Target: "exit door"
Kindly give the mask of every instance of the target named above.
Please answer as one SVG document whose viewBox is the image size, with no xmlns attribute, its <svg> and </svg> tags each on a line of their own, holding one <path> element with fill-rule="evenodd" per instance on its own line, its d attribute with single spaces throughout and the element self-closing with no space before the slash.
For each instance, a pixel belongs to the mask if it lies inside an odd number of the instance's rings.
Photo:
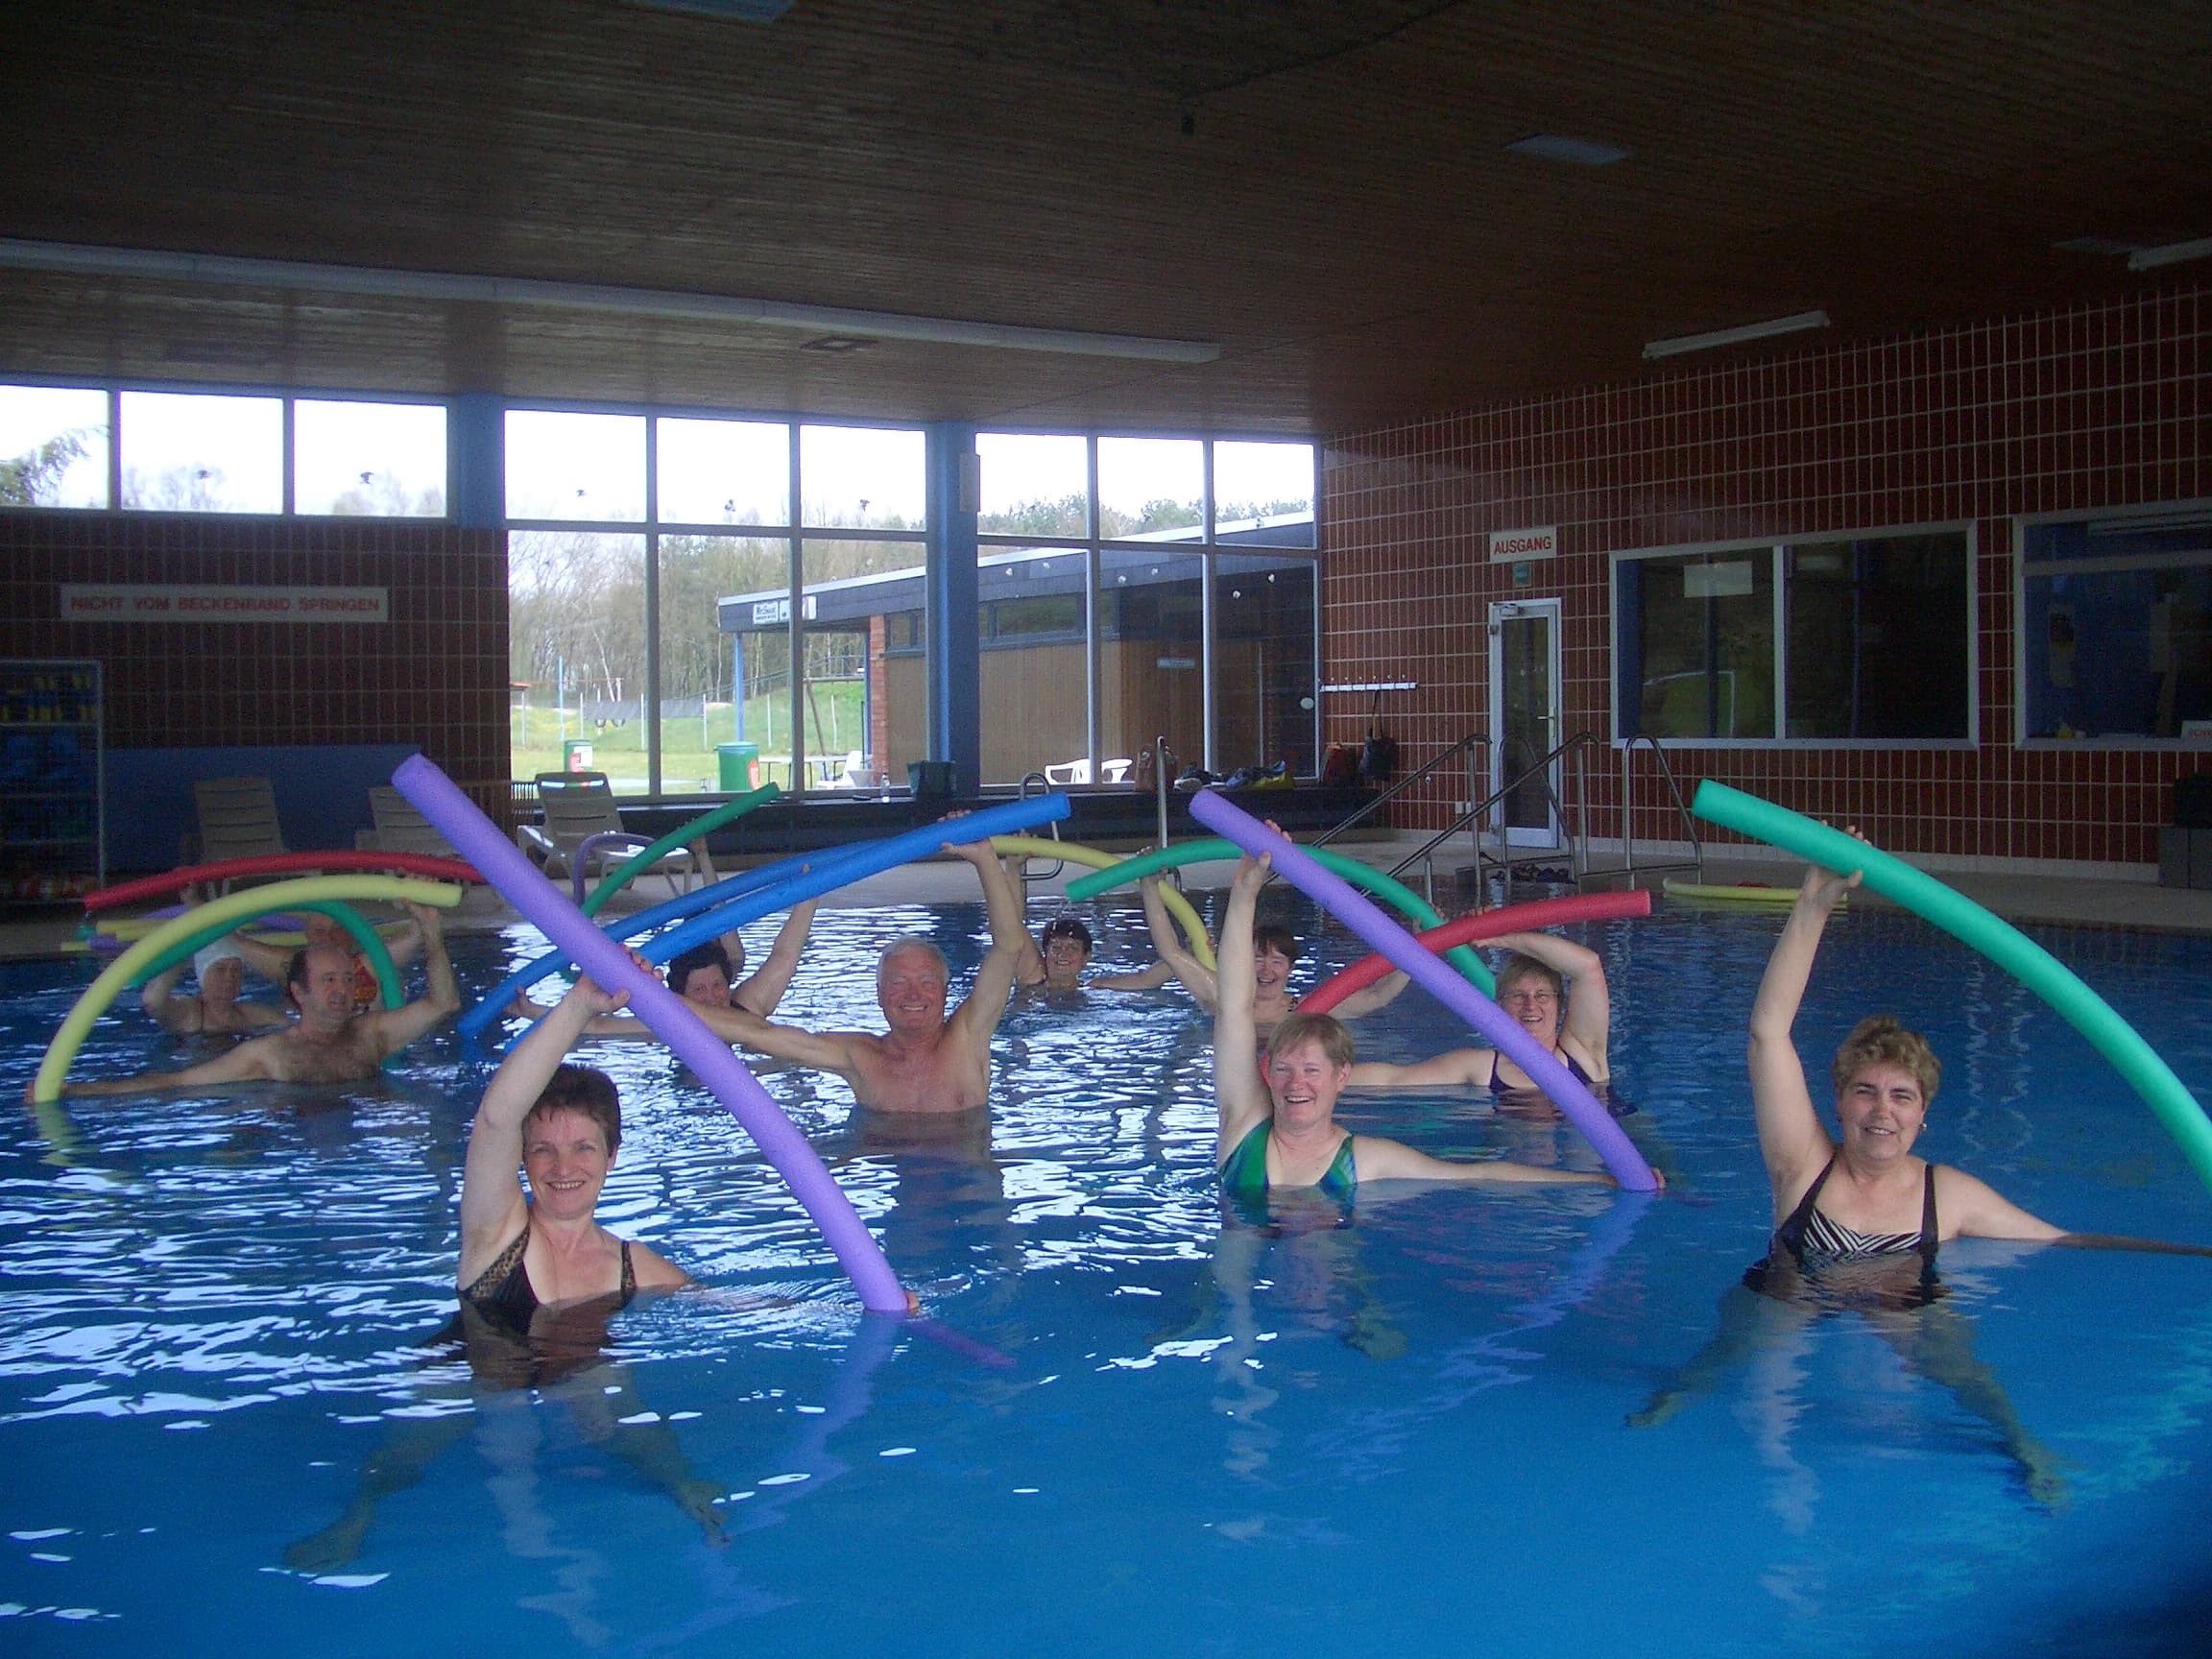
<svg viewBox="0 0 2212 1659">
<path fill-rule="evenodd" d="M 1559 599 L 1496 602 L 1489 609 L 1491 789 L 1507 791 L 1494 809 L 1491 825 L 1506 844 L 1549 848 L 1560 845 L 1557 806 L 1560 766 L 1556 760 L 1537 769 L 1560 741 Z"/>
</svg>

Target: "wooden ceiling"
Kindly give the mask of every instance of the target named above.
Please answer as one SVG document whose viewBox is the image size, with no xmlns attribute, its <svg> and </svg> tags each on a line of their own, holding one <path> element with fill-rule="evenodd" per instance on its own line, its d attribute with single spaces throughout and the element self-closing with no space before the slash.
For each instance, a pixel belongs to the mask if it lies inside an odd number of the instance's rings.
<svg viewBox="0 0 2212 1659">
<path fill-rule="evenodd" d="M 2123 257 L 2054 248 L 2084 236 L 2150 246 L 2212 236 L 2212 5 L 1974 0 L 1674 0 L 1674 4 L 1396 0 L 800 0 L 773 23 L 720 20 L 622 0 L 80 1 L 16 11 L 8 28 L 0 236 L 23 240 L 722 295 L 966 321 L 1216 343 L 1217 358 L 1195 365 L 886 339 L 835 354 L 791 329 L 494 301 L 364 297 L 313 283 L 260 286 L 0 269 L 0 373 L 580 398 L 1008 424 L 1324 434 L 1638 374 L 1644 342 L 1824 307 L 1831 340 L 1874 337 L 2190 277 L 2207 266 L 2133 275 Z M 1598 169 L 1527 158 L 1504 147 L 1536 133 L 1601 141 L 1631 154 Z"/>
</svg>

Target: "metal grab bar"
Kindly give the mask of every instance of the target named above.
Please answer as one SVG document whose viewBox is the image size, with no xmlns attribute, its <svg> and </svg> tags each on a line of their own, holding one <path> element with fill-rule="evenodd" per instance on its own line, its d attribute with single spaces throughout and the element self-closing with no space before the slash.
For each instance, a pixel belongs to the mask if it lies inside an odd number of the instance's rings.
<svg viewBox="0 0 2212 1659">
<path fill-rule="evenodd" d="M 1588 756 L 1606 746 L 1596 734 L 1585 732 L 1574 734 L 1480 799 L 1475 799 L 1474 771 L 1470 769 L 1469 805 L 1449 824 L 1394 865 L 1388 874 L 1400 878 L 1416 863 L 1422 864 L 1428 899 L 1434 904 L 1434 854 L 1453 836 L 1467 830 L 1474 852 L 1477 894 L 1486 895 L 1492 857 L 1482 839 L 1481 827 L 1512 794 L 1532 781 L 1542 789 L 1561 835 L 1571 874 L 1578 888 L 1591 878 L 1624 878 L 1633 885 L 1636 874 L 1693 868 L 1702 878 L 1702 846 L 1686 801 L 1663 748 L 1655 738 L 1641 734 L 1623 745 L 1621 782 L 1623 864 L 1594 868 L 1588 853 Z M 1633 766 L 1636 751 L 1646 748 L 1652 753 L 1692 848 L 1692 859 L 1638 864 L 1633 829 Z M 1407 785 L 1462 751 L 1471 754 L 1481 738 L 1471 733 L 1405 781 Z M 1505 826 L 1499 825 L 1500 842 L 1494 864 L 1510 878 L 1514 866 L 1534 860 L 1513 858 Z M 1569 761 L 1571 807 L 1551 782 L 1552 768 Z M 1355 818 L 1382 804 L 1379 799 Z M 1560 849 L 1551 849 L 1548 854 L 1555 859 Z"/>
<path fill-rule="evenodd" d="M 1057 878 L 1066 867 L 1065 859 L 1052 859 L 1050 869 L 1035 870 L 1031 868 L 1031 859 L 1025 856 L 1022 865 L 1022 878 L 1024 885 L 1033 881 L 1046 881 Z M 1017 800 L 1029 800 L 1029 785 L 1033 780 L 1037 782 L 1043 795 L 1052 793 L 1053 784 L 1047 775 L 1040 769 L 1024 773 L 1018 785 Z M 1058 821 L 1047 825 L 1052 840 L 1061 840 Z"/>
</svg>

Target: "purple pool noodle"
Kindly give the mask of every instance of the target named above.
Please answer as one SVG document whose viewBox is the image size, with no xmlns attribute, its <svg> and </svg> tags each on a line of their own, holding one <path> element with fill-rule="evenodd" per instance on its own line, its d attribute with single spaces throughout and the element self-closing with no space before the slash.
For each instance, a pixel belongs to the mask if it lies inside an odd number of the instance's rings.
<svg viewBox="0 0 2212 1659">
<path fill-rule="evenodd" d="M 508 902 L 604 989 L 629 991 L 632 1010 L 693 1070 L 748 1132 L 809 1214 L 871 1311 L 905 1314 L 908 1301 L 875 1239 L 804 1136 L 785 1118 L 750 1071 L 658 977 L 633 964 L 628 955 L 536 870 L 433 762 L 418 755 L 401 763 L 392 781 Z"/>
<path fill-rule="evenodd" d="M 1513 1060 L 1588 1140 L 1623 1190 L 1641 1191 L 1656 1190 L 1656 1177 L 1600 1102 L 1519 1024 L 1345 881 L 1215 791 L 1202 790 L 1190 799 L 1191 816 L 1252 854 L 1270 854 L 1276 870 L 1482 1034 Z"/>
</svg>

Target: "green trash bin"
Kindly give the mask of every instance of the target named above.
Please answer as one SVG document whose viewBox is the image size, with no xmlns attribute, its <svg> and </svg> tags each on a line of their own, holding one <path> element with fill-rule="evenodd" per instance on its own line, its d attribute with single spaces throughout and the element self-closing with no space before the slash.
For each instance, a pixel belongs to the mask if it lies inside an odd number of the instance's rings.
<svg viewBox="0 0 2212 1659">
<path fill-rule="evenodd" d="M 593 742 L 589 739 L 576 738 L 564 740 L 564 771 L 569 773 L 585 773 L 593 770 Z"/>
<path fill-rule="evenodd" d="M 717 744 L 719 790 L 724 793 L 741 793 L 760 787 L 760 765 L 758 745 L 748 742 Z"/>
</svg>

